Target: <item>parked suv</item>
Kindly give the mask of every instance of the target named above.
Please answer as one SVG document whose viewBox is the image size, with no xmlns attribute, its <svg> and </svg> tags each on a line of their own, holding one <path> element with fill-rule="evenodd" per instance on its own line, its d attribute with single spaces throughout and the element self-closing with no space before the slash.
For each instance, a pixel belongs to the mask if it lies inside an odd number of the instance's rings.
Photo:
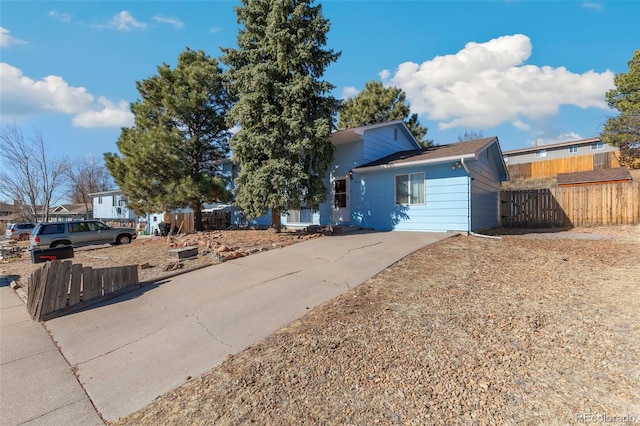
<svg viewBox="0 0 640 426">
<path fill-rule="evenodd" d="M 102 244 L 123 244 L 130 243 L 137 235 L 133 228 L 112 228 L 100 221 L 89 220 L 89 221 L 51 222 L 37 224 L 32 233 L 31 232 L 30 244 L 32 248 L 53 248 L 65 245 L 71 245 L 75 247 L 87 245 Z"/>
<path fill-rule="evenodd" d="M 18 240 L 29 240 L 30 235 L 32 231 L 36 225 L 32 223 L 14 223 L 12 224 L 8 224 L 6 229 L 5 236 L 7 238 Z"/>
</svg>

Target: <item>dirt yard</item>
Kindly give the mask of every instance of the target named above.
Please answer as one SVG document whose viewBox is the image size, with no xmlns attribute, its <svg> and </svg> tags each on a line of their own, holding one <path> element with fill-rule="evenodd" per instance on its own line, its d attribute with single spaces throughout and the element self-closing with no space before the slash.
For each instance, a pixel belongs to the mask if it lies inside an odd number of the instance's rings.
<svg viewBox="0 0 640 426">
<path fill-rule="evenodd" d="M 266 339 L 229 358 L 221 366 L 156 399 L 151 405 L 117 422 L 122 425 L 232 425 L 253 423 L 263 425 L 296 425 L 303 424 L 352 425 L 377 424 L 441 425 L 631 424 L 640 420 L 640 226 L 576 230 L 566 233 L 524 233 L 513 230 L 499 239 L 465 236 L 452 237 L 414 253 L 348 293 L 318 307 Z M 86 254 L 108 257 L 123 247 L 115 247 Z M 156 242 L 137 241 L 129 247 L 144 247 L 149 255 Z M 156 269 L 163 263 L 155 254 L 147 259 Z"/>
<path fill-rule="evenodd" d="M 219 367 L 158 398 L 153 404 L 117 422 L 122 425 L 191 424 L 234 425 L 252 423 L 265 425 L 332 424 L 444 424 L 448 425 L 630 423 L 640 420 L 640 227 L 621 227 L 546 234 L 508 235 L 498 239 L 464 236 L 453 237 L 416 252 L 350 292 L 311 311 L 308 315 L 228 360 Z"/>
<path fill-rule="evenodd" d="M 80 248 L 74 250 L 73 262 L 96 268 L 129 265 L 139 265 L 139 281 L 144 282 L 156 280 L 189 269 L 219 263 L 223 261 L 267 250 L 279 248 L 312 238 L 321 237 L 321 233 L 309 234 L 290 232 L 275 233 L 259 230 L 234 230 L 216 232 L 196 233 L 187 235 L 166 237 L 139 237 L 130 244 L 114 246 L 105 245 Z M 28 277 L 35 269 L 42 267 L 43 263 L 35 264 L 31 262 L 30 252 L 26 251 L 29 242 L 19 242 L 26 249 L 21 258 L 15 259 L 0 260 L 0 270 L 14 279 L 18 284 L 26 286 Z M 198 257 L 179 260 L 169 250 L 198 246 Z M 4 244 L 9 243 L 5 239 Z"/>
</svg>

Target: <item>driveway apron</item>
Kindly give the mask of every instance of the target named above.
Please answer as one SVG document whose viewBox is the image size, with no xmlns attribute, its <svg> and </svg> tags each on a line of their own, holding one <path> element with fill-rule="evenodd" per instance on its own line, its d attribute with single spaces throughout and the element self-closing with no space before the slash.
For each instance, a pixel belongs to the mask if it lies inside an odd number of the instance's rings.
<svg viewBox="0 0 640 426">
<path fill-rule="evenodd" d="M 446 233 L 387 232 L 383 233 L 355 233 L 314 239 L 279 249 L 267 251 L 184 274 L 142 288 L 81 312 L 50 320 L 46 324 L 65 357 L 76 370 L 80 381 L 96 407 L 106 421 L 114 421 L 146 406 L 159 396 L 208 371 L 222 363 L 228 355 L 237 353 L 304 315 L 311 309 L 348 291 L 417 249 L 451 236 Z"/>
</svg>

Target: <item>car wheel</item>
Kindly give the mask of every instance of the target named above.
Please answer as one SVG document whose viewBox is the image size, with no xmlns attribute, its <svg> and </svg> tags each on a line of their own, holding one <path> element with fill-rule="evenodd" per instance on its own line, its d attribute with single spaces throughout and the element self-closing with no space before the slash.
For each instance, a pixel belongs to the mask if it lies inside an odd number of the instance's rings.
<svg viewBox="0 0 640 426">
<path fill-rule="evenodd" d="M 117 237 L 117 244 L 127 244 L 131 243 L 131 237 L 127 235 L 122 235 Z"/>
</svg>

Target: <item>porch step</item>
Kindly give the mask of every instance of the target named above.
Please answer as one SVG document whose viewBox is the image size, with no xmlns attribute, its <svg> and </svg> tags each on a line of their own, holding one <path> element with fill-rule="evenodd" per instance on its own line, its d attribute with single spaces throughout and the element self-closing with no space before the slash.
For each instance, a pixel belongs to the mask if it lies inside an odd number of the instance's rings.
<svg viewBox="0 0 640 426">
<path fill-rule="evenodd" d="M 338 235 L 336 234 L 345 234 L 355 232 L 360 230 L 362 229 L 358 226 L 350 225 L 330 225 L 325 227 L 325 232 Z"/>
</svg>

